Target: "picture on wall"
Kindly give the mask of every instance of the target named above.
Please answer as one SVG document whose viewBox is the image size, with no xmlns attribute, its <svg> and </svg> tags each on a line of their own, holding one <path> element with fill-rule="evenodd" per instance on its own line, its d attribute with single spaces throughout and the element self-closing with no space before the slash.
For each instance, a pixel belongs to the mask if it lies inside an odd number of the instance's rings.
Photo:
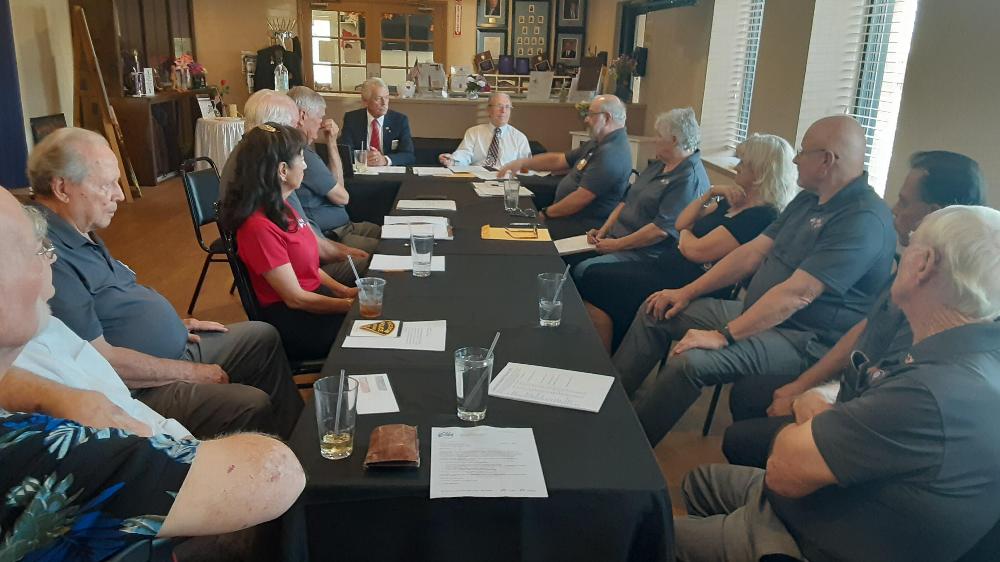
<svg viewBox="0 0 1000 562">
<path fill-rule="evenodd" d="M 557 16 L 557 24 L 561 27 L 583 27 L 585 23 L 586 0 L 559 0 Z"/>
<path fill-rule="evenodd" d="M 494 57 L 499 57 L 500 55 L 507 54 L 506 45 L 506 32 L 502 31 L 491 31 L 477 30 L 477 52 L 483 52 L 487 51 L 491 52 Z"/>
<path fill-rule="evenodd" d="M 570 66 L 579 65 L 583 47 L 582 43 L 583 39 L 583 35 L 578 33 L 574 34 L 560 33 L 557 37 L 556 46 L 556 59 L 558 63 L 562 63 Z"/>
<path fill-rule="evenodd" d="M 506 0 L 480 0 L 477 12 L 477 26 L 483 28 L 506 28 L 507 24 L 507 9 Z"/>
<path fill-rule="evenodd" d="M 521 22 L 523 17 L 526 23 L 512 26 L 511 30 L 514 53 L 520 57 L 528 57 L 538 55 L 547 55 L 550 51 L 550 40 L 548 27 L 540 24 L 544 21 L 543 15 L 548 14 L 552 5 L 548 1 L 532 0 L 515 0 L 512 5 L 512 21 Z"/>
</svg>

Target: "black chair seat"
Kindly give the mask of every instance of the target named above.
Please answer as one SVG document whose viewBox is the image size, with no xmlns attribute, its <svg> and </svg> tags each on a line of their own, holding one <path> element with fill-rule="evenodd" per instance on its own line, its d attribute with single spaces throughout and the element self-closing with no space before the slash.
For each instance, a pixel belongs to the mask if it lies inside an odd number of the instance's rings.
<svg viewBox="0 0 1000 562">
<path fill-rule="evenodd" d="M 209 248 L 212 254 L 225 254 L 226 250 L 224 241 L 220 238 L 217 238 L 209 244 Z"/>
</svg>

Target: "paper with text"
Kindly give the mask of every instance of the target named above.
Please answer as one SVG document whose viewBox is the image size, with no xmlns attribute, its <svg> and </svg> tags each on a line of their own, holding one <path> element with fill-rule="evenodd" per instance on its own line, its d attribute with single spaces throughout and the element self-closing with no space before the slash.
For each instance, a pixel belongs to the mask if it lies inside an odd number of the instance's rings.
<svg viewBox="0 0 1000 562">
<path fill-rule="evenodd" d="M 504 197 L 504 188 L 501 183 L 490 181 L 485 182 L 474 182 L 473 184 L 476 194 L 481 197 Z M 528 189 L 520 185 L 519 192 L 519 197 L 530 197 L 534 195 L 534 193 Z"/>
<path fill-rule="evenodd" d="M 399 408 L 387 374 L 368 374 L 366 375 L 351 375 L 351 377 L 358 381 L 358 393 L 356 407 L 358 414 L 371 414 L 399 412 Z"/>
<path fill-rule="evenodd" d="M 583 372 L 509 362 L 489 384 L 489 395 L 501 398 L 587 411 L 595 413 L 599 411 L 614 381 L 613 377 Z"/>
<path fill-rule="evenodd" d="M 400 200 L 397 204 L 397 210 L 430 210 L 453 211 L 457 210 L 456 202 L 453 200 L 427 199 L 420 199 L 416 200 Z"/>
<path fill-rule="evenodd" d="M 469 497 L 548 497 L 547 491 L 532 428 L 498 428 L 486 426 L 470 427 L 432 427 L 431 454 L 430 498 Z"/>
<path fill-rule="evenodd" d="M 386 224 L 382 226 L 381 235 L 381 239 L 401 239 L 408 240 L 410 237 L 410 224 Z M 453 235 L 450 233 L 447 225 L 433 224 L 434 236 L 435 240 L 453 240 Z"/>
<path fill-rule="evenodd" d="M 370 270 L 389 271 L 412 271 L 412 256 L 408 255 L 400 256 L 396 255 L 376 254 L 372 256 L 369 268 Z M 445 271 L 445 256 L 433 256 L 431 260 L 431 272 L 441 272 Z"/>
<path fill-rule="evenodd" d="M 343 348 L 386 349 L 413 350 L 422 351 L 444 351 L 446 346 L 447 323 L 444 319 L 436 321 L 407 321 L 403 323 L 399 338 L 345 337 L 343 344 Z"/>
<path fill-rule="evenodd" d="M 409 216 L 384 216 L 384 225 L 407 224 L 417 224 L 424 223 L 445 226 L 449 226 L 449 221 L 448 217 L 438 216 L 422 216 L 413 215 Z"/>
<path fill-rule="evenodd" d="M 450 176 L 454 174 L 451 169 L 444 167 L 415 167 L 412 167 L 413 173 L 419 176 Z"/>
</svg>

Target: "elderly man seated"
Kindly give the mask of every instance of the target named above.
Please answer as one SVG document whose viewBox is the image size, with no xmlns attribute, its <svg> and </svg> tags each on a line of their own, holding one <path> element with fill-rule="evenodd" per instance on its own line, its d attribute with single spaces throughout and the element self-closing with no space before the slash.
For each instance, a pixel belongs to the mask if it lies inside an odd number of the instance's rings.
<svg viewBox="0 0 1000 562">
<path fill-rule="evenodd" d="M 389 109 L 389 89 L 381 78 L 373 77 L 364 82 L 361 92 L 362 102 L 365 107 L 345 113 L 343 123 L 341 142 L 353 150 L 368 149 L 367 162 L 369 166 L 406 166 L 415 164 L 414 144 L 411 135 L 409 122 L 406 115 Z"/>
<path fill-rule="evenodd" d="M 515 160 L 530 158 L 531 152 L 528 139 L 523 133 L 509 124 L 513 106 L 508 94 L 496 91 L 490 96 L 488 104 L 489 123 L 476 125 L 467 129 L 460 145 L 452 154 L 439 154 L 439 160 L 443 166 L 464 166 L 469 165 L 482 166 L 488 169 L 497 169 Z"/>
<path fill-rule="evenodd" d="M 0 467 L 0 492 L 6 499 L 0 510 L 0 559 L 105 560 L 137 542 L 156 537 L 214 535 L 242 530 L 277 517 L 289 508 L 303 489 L 305 480 L 301 466 L 287 447 L 273 438 L 256 434 L 239 434 L 204 442 L 180 439 L 154 432 L 150 425 L 134 418 L 98 392 L 67 387 L 11 365 L 29 339 L 40 330 L 46 318 L 45 302 L 52 294 L 51 271 L 52 249 L 43 239 L 44 229 L 35 227 L 6 189 L 0 189 L 0 276 L 0 292 L 5 302 L 0 308 Z M 56 353 L 73 353 L 74 349 L 52 350 Z M 64 365 L 74 370 L 80 363 Z"/>
<path fill-rule="evenodd" d="M 1000 426 L 995 422 L 1000 403 L 1000 325 L 994 321 L 1000 314 L 1000 211 L 984 207 L 953 206 L 930 213 L 917 229 L 903 253 L 891 291 L 892 301 L 901 309 L 913 332 L 913 346 L 905 356 L 863 364 L 854 397 L 780 430 L 765 469 L 728 465 L 704 465 L 687 476 L 682 487 L 689 516 L 674 522 L 679 561 L 754 560 L 774 553 L 815 562 L 830 560 L 929 561 L 957 560 L 973 547 L 1000 519 Z"/>
<path fill-rule="evenodd" d="M 559 239 L 582 234 L 601 227 L 624 196 L 632 170 L 631 153 L 625 128 L 626 106 L 614 95 L 601 95 L 592 100 L 585 122 L 592 140 L 567 153 L 547 153 L 512 161 L 498 170 L 498 177 L 524 169 L 544 171 L 569 171 L 557 186 L 554 203 L 539 210 L 539 218 L 545 221 L 553 237 Z"/>
<path fill-rule="evenodd" d="M 864 169 L 865 137 L 861 126 L 850 117 L 838 116 L 819 120 L 806 131 L 796 161 L 799 185 L 804 188 L 762 234 L 728 254 L 701 277 L 679 289 L 667 289 L 651 295 L 635 317 L 613 359 L 651 444 L 657 444 L 700 394 L 701 387 L 753 377 L 784 377 L 804 371 L 866 314 L 890 276 L 896 242 L 889 208 L 868 184 Z M 745 301 L 699 298 L 752 276 Z M 663 359 L 658 375 L 644 384 L 653 367 Z M 673 341 L 679 340 L 668 358 L 663 360 Z"/>
<path fill-rule="evenodd" d="M 304 150 L 306 169 L 299 189 L 296 193 L 309 220 L 315 222 L 327 237 L 367 252 L 373 252 L 379 243 L 381 229 L 378 225 L 367 222 L 351 222 L 345 207 L 350 197 L 344 184 L 343 167 L 336 144 L 339 129 L 333 119 L 325 119 L 326 101 L 318 94 L 306 86 L 297 86 L 288 91 L 288 95 L 297 105 L 299 116 L 296 127 L 305 134 L 308 146 Z M 312 145 L 316 140 L 324 141 L 328 155 L 328 165 L 321 159 Z"/>
<path fill-rule="evenodd" d="M 177 419 L 197 437 L 209 437 L 234 430 L 251 429 L 289 434 L 303 405 L 277 332 L 264 322 L 245 322 L 228 326 L 194 319 L 181 320 L 167 300 L 155 291 L 138 283 L 134 272 L 113 257 L 94 231 L 108 226 L 123 196 L 118 186 L 119 166 L 104 137 L 83 129 L 65 128 L 52 133 L 36 146 L 29 159 L 28 172 L 35 197 L 48 222 L 48 236 L 61 258 L 53 264 L 53 281 L 57 292 L 51 301 L 52 313 L 104 356 L 140 400 L 165 417 Z"/>
</svg>

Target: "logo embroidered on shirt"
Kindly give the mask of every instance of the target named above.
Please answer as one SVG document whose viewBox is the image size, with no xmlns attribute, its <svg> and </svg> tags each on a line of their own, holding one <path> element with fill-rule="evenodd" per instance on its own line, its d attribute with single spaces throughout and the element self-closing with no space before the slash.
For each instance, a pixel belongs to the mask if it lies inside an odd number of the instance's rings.
<svg viewBox="0 0 1000 562">
<path fill-rule="evenodd" d="M 902 361 L 906 364 L 911 364 L 915 361 L 914 360 L 911 354 L 907 353 Z"/>
<path fill-rule="evenodd" d="M 809 220 L 812 229 L 818 229 L 822 227 L 824 223 L 823 218 L 819 217 L 814 217 Z"/>
<path fill-rule="evenodd" d="M 587 159 L 583 157 L 578 163 L 576 167 L 578 171 L 581 171 L 586 167 L 587 163 Z"/>
</svg>

